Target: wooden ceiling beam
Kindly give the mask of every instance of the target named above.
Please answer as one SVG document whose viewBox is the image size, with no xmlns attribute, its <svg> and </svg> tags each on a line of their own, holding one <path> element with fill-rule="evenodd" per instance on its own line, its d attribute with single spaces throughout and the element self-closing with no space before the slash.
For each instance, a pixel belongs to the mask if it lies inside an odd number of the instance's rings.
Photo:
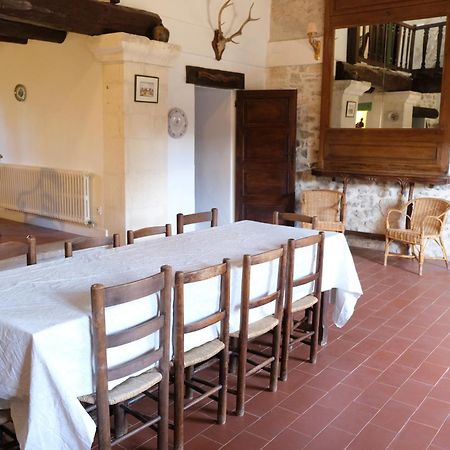
<svg viewBox="0 0 450 450">
<path fill-rule="evenodd" d="M 153 29 L 157 26 L 162 24 L 161 18 L 156 14 L 146 11 L 94 0 L 0 0 L 0 18 L 11 21 L 20 22 L 51 29 L 90 35 L 98 35 L 113 32 L 124 32 L 153 38 Z"/>
<path fill-rule="evenodd" d="M 65 31 L 56 30 L 40 27 L 33 25 L 0 19 L 0 32 L 3 37 L 8 37 L 12 39 L 25 40 L 25 44 L 28 39 L 39 40 L 56 43 L 63 43 L 67 35 Z"/>
<path fill-rule="evenodd" d="M 0 42 L 4 42 L 18 44 L 26 44 L 28 43 L 28 39 L 26 38 L 17 38 L 8 36 L 4 36 L 0 34 Z"/>
</svg>

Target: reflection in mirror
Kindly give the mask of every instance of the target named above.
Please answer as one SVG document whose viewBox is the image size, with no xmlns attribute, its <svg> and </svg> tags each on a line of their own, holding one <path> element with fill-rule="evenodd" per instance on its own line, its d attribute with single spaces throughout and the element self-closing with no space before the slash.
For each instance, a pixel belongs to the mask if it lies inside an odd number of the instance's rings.
<svg viewBox="0 0 450 450">
<path fill-rule="evenodd" d="M 331 113 L 331 127 L 336 128 L 438 128 L 445 41 L 446 31 L 446 16 L 426 19 L 374 25 L 363 25 L 352 28 L 335 30 L 335 77 Z"/>
</svg>

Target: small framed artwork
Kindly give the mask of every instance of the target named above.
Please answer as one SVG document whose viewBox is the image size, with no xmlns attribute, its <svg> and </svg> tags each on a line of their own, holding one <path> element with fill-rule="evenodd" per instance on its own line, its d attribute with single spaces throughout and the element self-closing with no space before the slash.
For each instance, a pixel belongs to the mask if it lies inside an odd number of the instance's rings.
<svg viewBox="0 0 450 450">
<path fill-rule="evenodd" d="M 158 103 L 159 82 L 159 78 L 155 77 L 140 75 L 135 75 L 135 102 Z"/>
<path fill-rule="evenodd" d="M 346 110 L 345 117 L 352 118 L 356 117 L 355 116 L 356 110 L 356 102 L 352 101 L 347 101 L 346 106 Z"/>
</svg>

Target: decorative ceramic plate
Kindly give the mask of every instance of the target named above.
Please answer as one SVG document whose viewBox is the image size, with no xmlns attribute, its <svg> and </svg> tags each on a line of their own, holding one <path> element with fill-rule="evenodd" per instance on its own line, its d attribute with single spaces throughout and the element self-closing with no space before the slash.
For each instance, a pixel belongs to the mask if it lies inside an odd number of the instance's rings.
<svg viewBox="0 0 450 450">
<path fill-rule="evenodd" d="M 21 84 L 18 84 L 15 86 L 14 93 L 16 100 L 22 102 L 26 100 L 27 94 L 26 88 L 25 86 Z"/>
<path fill-rule="evenodd" d="M 183 136 L 186 132 L 188 124 L 187 117 L 185 113 L 182 109 L 178 108 L 173 108 L 169 111 L 168 118 L 168 132 L 171 137 L 175 138 L 179 138 Z"/>
</svg>

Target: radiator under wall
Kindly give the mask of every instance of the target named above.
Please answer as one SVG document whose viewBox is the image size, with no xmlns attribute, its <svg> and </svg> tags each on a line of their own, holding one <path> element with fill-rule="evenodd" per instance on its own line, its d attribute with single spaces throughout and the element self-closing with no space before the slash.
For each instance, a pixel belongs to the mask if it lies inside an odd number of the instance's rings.
<svg viewBox="0 0 450 450">
<path fill-rule="evenodd" d="M 91 207 L 92 175 L 86 172 L 29 166 L 4 164 L 0 164 L 0 207 L 8 209 L 76 223 L 88 224 L 92 223 Z"/>
</svg>

